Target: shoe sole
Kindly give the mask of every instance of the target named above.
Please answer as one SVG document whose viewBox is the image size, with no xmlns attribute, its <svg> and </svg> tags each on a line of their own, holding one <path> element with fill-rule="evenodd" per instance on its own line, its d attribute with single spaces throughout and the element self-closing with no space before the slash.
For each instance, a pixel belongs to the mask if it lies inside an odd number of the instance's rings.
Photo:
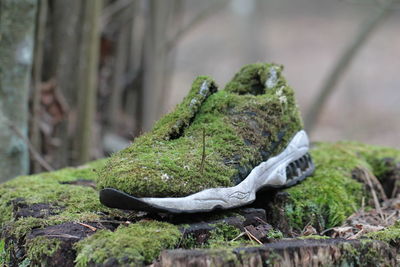
<svg viewBox="0 0 400 267">
<path fill-rule="evenodd" d="M 304 130 L 297 132 L 283 152 L 271 158 L 255 167 L 247 177 L 240 183 L 233 187 L 206 189 L 185 197 L 167 198 L 138 198 L 113 188 L 105 188 L 100 191 L 100 199 L 101 203 L 109 207 L 127 210 L 141 210 L 154 212 L 185 213 L 210 212 L 219 209 L 230 209 L 246 205 L 251 203 L 255 200 L 257 191 L 267 188 L 273 188 L 278 189 L 290 187 L 300 182 L 313 173 L 315 167 L 308 152 L 309 150 L 309 141 L 306 132 Z"/>
</svg>

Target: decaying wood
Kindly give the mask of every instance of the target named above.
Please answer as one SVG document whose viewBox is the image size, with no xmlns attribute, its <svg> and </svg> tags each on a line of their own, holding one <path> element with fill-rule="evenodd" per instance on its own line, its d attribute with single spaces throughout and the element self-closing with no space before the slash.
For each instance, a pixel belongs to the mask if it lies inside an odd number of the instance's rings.
<svg viewBox="0 0 400 267">
<path fill-rule="evenodd" d="M 362 241 L 337 239 L 327 239 L 325 240 L 284 240 L 259 247 L 215 251 L 205 250 L 168 250 L 161 253 L 160 260 L 155 266 L 165 267 L 196 266 L 246 266 L 250 267 L 255 266 L 361 266 L 376 266 L 381 265 L 392 266 L 396 266 L 396 251 L 384 243 L 376 241 L 364 244 Z M 371 253 L 372 250 L 375 254 Z"/>
</svg>

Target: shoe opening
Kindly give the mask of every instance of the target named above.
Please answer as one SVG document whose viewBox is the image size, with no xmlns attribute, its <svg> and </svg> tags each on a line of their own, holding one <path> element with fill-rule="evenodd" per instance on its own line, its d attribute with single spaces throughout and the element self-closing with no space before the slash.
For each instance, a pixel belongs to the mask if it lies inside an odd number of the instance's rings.
<svg viewBox="0 0 400 267">
<path fill-rule="evenodd" d="M 230 92 L 240 94 L 245 94 L 260 95 L 265 93 L 269 90 L 275 88 L 278 83 L 280 78 L 280 74 L 282 70 L 282 66 L 277 65 L 273 64 L 261 63 L 257 63 L 253 64 L 250 64 L 243 67 L 226 86 L 224 89 Z"/>
</svg>

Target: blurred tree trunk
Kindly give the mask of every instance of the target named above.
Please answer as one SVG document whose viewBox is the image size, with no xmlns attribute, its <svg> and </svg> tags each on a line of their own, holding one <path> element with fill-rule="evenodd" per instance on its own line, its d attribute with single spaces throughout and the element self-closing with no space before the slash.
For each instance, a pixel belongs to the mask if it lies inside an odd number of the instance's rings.
<svg viewBox="0 0 400 267">
<path fill-rule="evenodd" d="M 27 137 L 28 129 L 28 104 L 29 82 L 33 53 L 35 17 L 37 5 L 37 1 L 33 0 L 2 0 L 0 3 L 0 71 L 0 171 L 0 181 L 4 181 L 19 175 L 28 173 L 29 169 L 29 156 L 27 143 L 22 137 Z"/>
<path fill-rule="evenodd" d="M 41 88 L 42 76 L 43 58 L 45 35 L 46 30 L 47 12 L 48 6 L 47 0 L 38 0 L 38 10 L 36 18 L 35 46 L 34 51 L 34 57 L 32 71 L 32 86 L 33 88 L 31 98 L 31 110 L 30 127 L 29 131 L 30 135 L 30 139 L 33 148 L 37 151 L 41 151 L 41 147 L 40 124 L 40 106 Z M 39 173 L 42 169 L 39 163 L 31 158 L 31 169 L 33 173 Z"/>
<path fill-rule="evenodd" d="M 86 1 L 76 0 L 50 0 L 50 4 L 48 30 L 50 34 L 47 40 L 47 47 L 44 66 L 44 73 L 43 77 L 45 81 L 54 80 L 54 101 L 61 106 L 59 113 L 62 118 L 54 119 L 51 123 L 47 122 L 50 129 L 45 151 L 46 157 L 54 167 L 58 168 L 73 164 L 80 164 L 90 159 L 91 143 L 93 135 L 92 129 L 95 119 L 98 70 L 99 44 L 99 21 L 102 5 L 102 0 L 90 0 Z"/>
<path fill-rule="evenodd" d="M 81 0 L 51 0 L 52 6 L 49 17 L 50 23 L 49 23 L 51 34 L 50 38 L 51 46 L 45 57 L 50 60 L 44 70 L 44 80 L 55 79 L 57 93 L 63 100 L 66 105 L 66 110 L 64 110 L 63 119 L 55 125 L 51 134 L 51 142 L 47 141 L 48 148 L 46 152 L 48 158 L 54 168 L 59 168 L 70 164 L 72 156 L 71 154 L 72 144 L 71 132 L 75 127 L 74 123 L 76 115 L 73 111 L 76 110 L 77 95 L 78 77 L 79 72 L 77 66 L 79 62 L 79 47 L 81 27 L 81 10 L 83 3 Z"/>
<path fill-rule="evenodd" d="M 168 85 L 165 83 L 166 79 L 166 72 L 168 68 L 168 51 L 166 43 L 168 39 L 167 32 L 171 15 L 174 9 L 173 0 L 160 1 L 154 0 L 149 0 L 145 34 L 144 38 L 144 73 L 142 93 L 143 100 L 142 101 L 142 129 L 146 131 L 149 130 L 160 115 L 162 108 L 163 98 L 162 100 L 163 92 Z"/>
<path fill-rule="evenodd" d="M 78 96 L 78 112 L 77 121 L 76 142 L 74 148 L 76 155 L 74 164 L 83 164 L 91 158 L 91 142 L 93 139 L 93 127 L 95 119 L 98 78 L 99 56 L 100 34 L 99 35 L 100 25 L 100 19 L 102 8 L 102 0 L 85 0 L 83 10 L 84 12 L 82 24 L 83 28 L 80 45 L 81 45 L 79 52 L 79 83 L 77 88 Z"/>
</svg>

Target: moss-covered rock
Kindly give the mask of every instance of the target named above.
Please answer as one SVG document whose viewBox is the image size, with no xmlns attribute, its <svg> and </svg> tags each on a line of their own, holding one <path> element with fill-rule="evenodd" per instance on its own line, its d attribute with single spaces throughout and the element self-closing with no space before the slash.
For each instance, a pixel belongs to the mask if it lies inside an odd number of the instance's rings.
<svg viewBox="0 0 400 267">
<path fill-rule="evenodd" d="M 112 232 L 108 230 L 102 230 L 81 241 L 76 243 L 77 255 L 76 262 L 77 266 L 86 266 L 89 264 L 100 264 L 107 263 L 117 265 L 130 264 L 130 265 L 146 263 L 148 264 L 158 257 L 162 249 L 174 248 L 181 238 L 181 233 L 176 226 L 166 223 L 154 221 L 143 221 L 120 227 L 116 231 Z"/>
<path fill-rule="evenodd" d="M 128 214 L 122 211 L 109 209 L 100 204 L 95 184 L 97 177 L 96 170 L 105 164 L 103 159 L 78 168 L 69 168 L 49 173 L 19 177 L 0 186 L 0 221 L 2 228 L 0 248 L 0 259 L 2 263 L 13 265 L 23 264 L 38 265 L 55 265 L 72 266 L 75 260 L 79 266 L 84 266 L 86 261 L 92 263 L 102 263 L 113 258 L 118 262 L 127 257 L 130 261 L 139 262 L 150 261 L 157 257 L 160 250 L 173 247 L 181 237 L 178 227 L 171 224 L 158 222 L 142 222 L 132 223 L 128 226 L 121 226 L 114 232 L 119 223 L 122 225 L 129 220 Z M 109 222 L 117 222 L 117 226 Z M 136 253 L 129 254 L 130 250 Z M 96 249 L 95 253 L 90 249 Z"/>
<path fill-rule="evenodd" d="M 2 233 L 0 245 L 0 261 L 13 265 L 24 264 L 38 265 L 43 264 L 47 265 L 64 263 L 65 266 L 99 264 L 149 263 L 156 259 L 161 251 L 168 248 L 208 248 L 217 251 L 221 249 L 232 256 L 232 248 L 257 245 L 244 236 L 233 241 L 243 230 L 244 221 L 253 224 L 243 209 L 208 214 L 187 216 L 183 219 L 179 217 L 161 217 L 157 215 L 128 213 L 103 207 L 99 202 L 96 188 L 97 170 L 102 169 L 106 161 L 100 160 L 79 168 L 68 168 L 54 172 L 20 177 L 0 185 L 0 220 L 2 227 Z M 253 204 L 267 210 L 267 218 L 253 209 L 253 221 L 267 221 L 276 229 L 268 232 L 265 240 L 287 237 L 294 231 L 299 231 L 310 224 L 320 230 L 339 225 L 361 205 L 362 197 L 369 197 L 361 179 L 354 177 L 354 168 L 362 168 L 381 177 L 391 171 L 390 167 L 383 171 L 379 162 L 389 160 L 399 162 L 400 151 L 392 149 L 347 142 L 340 142 L 332 144 L 323 143 L 315 145 L 311 151 L 316 167 L 316 173 L 298 185 L 279 192 L 262 192 L 257 196 L 258 202 Z M 371 234 L 367 237 L 381 240 L 397 247 L 399 237 L 398 224 L 383 231 Z M 211 226 L 207 232 L 198 231 L 193 235 L 185 235 L 186 224 L 195 225 L 207 220 Z M 236 216 L 243 225 L 229 223 L 225 218 Z"/>
<path fill-rule="evenodd" d="M 284 232 L 289 233 L 293 231 L 300 231 L 307 225 L 311 225 L 320 230 L 337 226 L 343 223 L 346 218 L 358 210 L 362 203 L 362 198 L 369 198 L 369 191 L 366 190 L 366 186 L 353 170 L 360 169 L 372 174 L 376 174 L 379 180 L 382 173 L 379 162 L 383 162 L 385 159 L 390 158 L 396 161 L 399 160 L 400 152 L 395 149 L 373 146 L 351 142 L 339 142 L 337 143 L 323 143 L 315 144 L 311 151 L 312 156 L 316 167 L 313 175 L 298 185 L 290 188 L 278 193 L 273 201 L 268 204 L 270 212 L 268 214 L 269 219 L 275 222 L 275 225 L 280 225 Z M 279 211 L 278 207 L 285 207 Z"/>
<path fill-rule="evenodd" d="M 208 188 L 233 186 L 243 180 L 256 165 L 283 150 L 295 133 L 303 128 L 295 101 L 293 91 L 287 84 L 281 73 L 282 67 L 271 64 L 260 63 L 244 66 L 223 91 L 215 92 L 215 83 L 208 77 L 198 77 L 194 82 L 188 96 L 169 114 L 156 123 L 152 131 L 137 138 L 131 146 L 111 157 L 104 168 L 100 170 L 99 188 L 114 188 L 139 197 L 172 197 L 185 196 Z"/>
</svg>

